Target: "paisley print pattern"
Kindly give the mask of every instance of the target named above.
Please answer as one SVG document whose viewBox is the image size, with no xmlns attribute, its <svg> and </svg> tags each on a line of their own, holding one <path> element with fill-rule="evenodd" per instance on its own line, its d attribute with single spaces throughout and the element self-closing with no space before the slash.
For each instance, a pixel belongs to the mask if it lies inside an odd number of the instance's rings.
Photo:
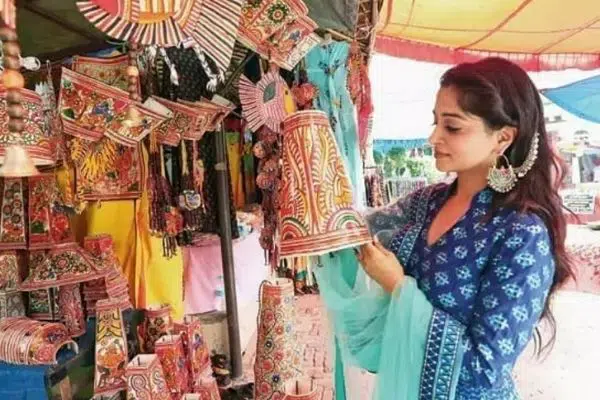
<svg viewBox="0 0 600 400">
<path fill-rule="evenodd" d="M 127 400 L 172 400 L 171 396 L 167 387 L 162 367 L 156 354 L 139 354 L 128 365 L 125 374 L 127 385 Z"/>
<path fill-rule="evenodd" d="M 280 249 L 280 257 L 286 257 L 309 255 L 317 255 L 362 244 L 371 240 L 365 221 L 352 207 L 353 201 L 352 187 L 325 114 L 319 111 L 300 111 L 287 118 L 284 122 L 282 161 L 282 176 L 279 194 L 279 221 L 281 234 Z"/>
<path fill-rule="evenodd" d="M 58 293 L 58 303 L 62 321 L 72 337 L 78 337 L 86 333 L 86 327 L 84 315 L 83 304 L 81 298 L 81 293 L 79 284 L 74 284 L 72 285 L 64 285 L 59 288 Z"/>
</svg>

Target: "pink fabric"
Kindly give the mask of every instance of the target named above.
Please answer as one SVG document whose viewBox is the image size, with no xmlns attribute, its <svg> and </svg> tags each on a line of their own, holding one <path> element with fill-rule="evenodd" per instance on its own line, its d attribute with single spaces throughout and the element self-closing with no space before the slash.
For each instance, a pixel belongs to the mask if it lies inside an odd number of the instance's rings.
<svg viewBox="0 0 600 400">
<path fill-rule="evenodd" d="M 218 277 L 223 274 L 222 268 L 220 243 L 218 239 L 207 244 L 183 248 L 185 279 L 185 298 L 184 305 L 186 314 L 192 314 L 208 312 L 214 310 L 217 299 L 215 292 L 222 284 Z M 268 268 L 265 264 L 264 252 L 258 243 L 259 232 L 254 232 L 246 237 L 234 241 L 233 249 L 238 305 L 250 301 L 257 301 L 259 284 L 268 277 Z"/>
</svg>

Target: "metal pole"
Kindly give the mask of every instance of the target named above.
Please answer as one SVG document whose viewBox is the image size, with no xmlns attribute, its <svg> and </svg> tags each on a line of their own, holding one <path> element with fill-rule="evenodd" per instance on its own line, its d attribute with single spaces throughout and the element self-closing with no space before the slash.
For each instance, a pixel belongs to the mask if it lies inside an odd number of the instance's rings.
<svg viewBox="0 0 600 400">
<path fill-rule="evenodd" d="M 217 177 L 217 184 L 218 200 L 220 207 L 220 211 L 218 214 L 220 229 L 220 238 L 223 272 L 225 294 L 228 330 L 232 379 L 236 379 L 242 376 L 242 356 L 239 329 L 239 322 L 237 304 L 237 297 L 235 283 L 235 277 L 232 242 L 229 189 L 226 150 L 223 124 L 221 128 L 215 132 L 216 138 L 215 142 L 216 160 L 215 168 Z"/>
</svg>

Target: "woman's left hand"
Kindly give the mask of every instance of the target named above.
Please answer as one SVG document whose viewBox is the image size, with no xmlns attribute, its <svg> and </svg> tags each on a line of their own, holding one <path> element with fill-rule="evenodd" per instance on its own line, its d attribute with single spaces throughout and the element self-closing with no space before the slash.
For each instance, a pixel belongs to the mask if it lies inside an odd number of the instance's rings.
<svg viewBox="0 0 600 400">
<path fill-rule="evenodd" d="M 387 293 L 392 293 L 397 286 L 402 283 L 404 276 L 404 270 L 397 258 L 395 254 L 384 248 L 378 240 L 371 242 L 361 246 L 358 252 L 357 257 L 365 272 L 383 288 Z"/>
</svg>

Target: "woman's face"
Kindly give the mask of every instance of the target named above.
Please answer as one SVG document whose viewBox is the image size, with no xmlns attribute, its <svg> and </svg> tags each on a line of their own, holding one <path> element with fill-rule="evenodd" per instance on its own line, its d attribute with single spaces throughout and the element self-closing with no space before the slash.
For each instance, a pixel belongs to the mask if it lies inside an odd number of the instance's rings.
<svg viewBox="0 0 600 400">
<path fill-rule="evenodd" d="M 487 170 L 496 160 L 499 148 L 499 139 L 497 133 L 491 133 L 481 118 L 463 111 L 458 103 L 458 92 L 456 88 L 451 86 L 441 88 L 438 92 L 434 112 L 434 129 L 429 139 L 434 151 L 437 169 L 443 172 L 454 172 L 459 173 L 476 169 Z"/>
</svg>

